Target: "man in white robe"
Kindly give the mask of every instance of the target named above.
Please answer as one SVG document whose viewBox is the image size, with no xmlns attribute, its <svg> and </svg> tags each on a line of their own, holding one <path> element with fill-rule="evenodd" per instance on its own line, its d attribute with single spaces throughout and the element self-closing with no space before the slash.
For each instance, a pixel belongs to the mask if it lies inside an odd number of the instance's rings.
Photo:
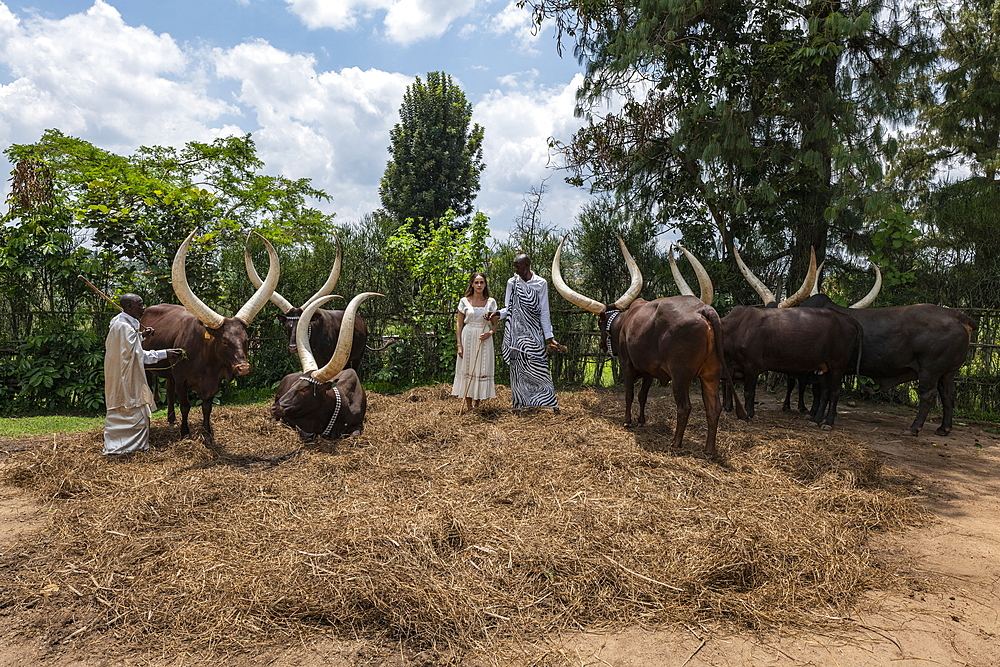
<svg viewBox="0 0 1000 667">
<path fill-rule="evenodd" d="M 124 294 L 119 301 L 124 312 L 112 318 L 106 340 L 105 367 L 105 396 L 107 411 L 104 432 L 104 455 L 117 455 L 148 450 L 149 427 L 152 409 L 155 405 L 152 393 L 146 381 L 144 364 L 153 364 L 162 359 L 175 360 L 181 351 L 175 349 L 146 351 L 142 349 L 142 339 L 154 333 L 150 327 L 140 331 L 140 320 L 144 311 L 143 301 L 137 294 Z"/>
<path fill-rule="evenodd" d="M 505 307 L 499 311 L 500 319 L 506 320 L 501 350 L 503 358 L 509 367 L 513 407 L 515 412 L 532 407 L 551 407 L 556 415 L 560 413 L 545 351 L 546 344 L 557 345 L 552 330 L 546 281 L 530 270 L 530 258 L 522 253 L 513 260 L 515 275 L 508 280 L 506 291 Z"/>
</svg>

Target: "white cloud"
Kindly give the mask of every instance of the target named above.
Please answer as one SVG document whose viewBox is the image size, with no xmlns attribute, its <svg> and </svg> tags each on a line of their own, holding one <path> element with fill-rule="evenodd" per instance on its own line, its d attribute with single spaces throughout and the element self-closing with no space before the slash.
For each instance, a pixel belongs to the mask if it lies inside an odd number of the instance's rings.
<svg viewBox="0 0 1000 667">
<path fill-rule="evenodd" d="M 536 45 L 540 37 L 540 32 L 533 24 L 531 12 L 525 7 L 518 7 L 518 0 L 511 0 L 503 10 L 490 18 L 488 28 L 490 32 L 497 35 L 512 34 L 518 47 L 522 52 L 534 54 L 538 53 Z"/>
<path fill-rule="evenodd" d="M 338 72 L 318 72 L 313 56 L 288 54 L 264 42 L 243 44 L 226 51 L 215 51 L 215 63 L 220 76 L 236 79 L 239 83 L 238 101 L 255 116 L 260 128 L 253 133 L 261 158 L 268 164 L 268 171 L 292 176 L 311 175 L 316 186 L 327 191 L 334 198 L 333 207 L 341 218 L 354 219 L 379 207 L 378 184 L 386 163 L 389 130 L 398 120 L 398 110 L 406 87 L 412 83 L 412 77 L 375 70 L 346 68 Z"/>
<path fill-rule="evenodd" d="M 11 73 L 10 84 L 0 86 L 0 141 L 35 142 L 44 129 L 56 127 L 69 134 L 87 133 L 93 141 L 99 138 L 103 147 L 115 150 L 146 144 L 213 138 L 219 132 L 205 125 L 236 109 L 207 94 L 187 54 L 166 34 L 157 35 L 145 27 L 135 28 L 125 25 L 116 8 L 98 0 L 88 11 L 57 20 L 30 17 L 19 21 L 5 5 L 0 5 L 0 60 Z"/>
<path fill-rule="evenodd" d="M 537 186 L 548 177 L 547 211 L 560 211 L 559 219 L 552 220 L 556 225 L 568 227 L 579 208 L 589 198 L 584 191 L 566 186 L 561 180 L 567 173 L 553 170 L 558 164 L 558 156 L 551 154 L 548 144 L 550 136 L 566 142 L 583 123 L 574 116 L 575 92 L 582 82 L 582 75 L 577 75 L 566 85 L 548 88 L 524 85 L 512 90 L 493 90 L 474 106 L 474 120 L 485 128 L 484 159 L 487 164 L 482 180 L 482 192 L 476 203 L 492 217 L 494 226 L 506 228 L 521 209 L 521 199 L 531 186 Z"/>
<path fill-rule="evenodd" d="M 454 21 L 472 12 L 477 0 L 285 0 L 291 11 L 296 15 L 311 29 L 330 28 L 336 30 L 354 29 L 360 19 L 371 20 L 376 13 L 385 12 L 383 23 L 386 37 L 391 41 L 403 45 L 409 45 L 427 38 L 438 37 L 445 33 Z"/>
</svg>

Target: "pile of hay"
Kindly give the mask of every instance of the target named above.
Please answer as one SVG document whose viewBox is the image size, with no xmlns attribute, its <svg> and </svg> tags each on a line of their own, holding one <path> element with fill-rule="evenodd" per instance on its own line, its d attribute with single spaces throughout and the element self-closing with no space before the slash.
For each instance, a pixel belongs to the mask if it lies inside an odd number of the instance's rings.
<svg viewBox="0 0 1000 667">
<path fill-rule="evenodd" d="M 217 440 L 228 454 L 217 459 L 197 441 L 179 441 L 175 429 L 159 419 L 153 426 L 153 451 L 119 463 L 101 459 L 101 432 L 60 436 L 50 445 L 6 459 L 0 479 L 52 500 L 53 526 L 26 538 L 0 558 L 2 598 L 17 610 L 80 609 L 64 635 L 110 632 L 123 647 L 168 649 L 171 645 L 236 650 L 324 632 L 421 649 L 432 646 L 464 653 L 495 652 L 523 638 L 539 638 L 561 630 L 679 623 L 746 628 L 803 627 L 840 614 L 866 589 L 891 585 L 892 573 L 868 546 L 873 531 L 897 530 L 920 521 L 922 515 L 906 497 L 906 479 L 844 433 L 808 429 L 799 416 L 760 417 L 749 426 L 724 415 L 719 440 L 722 462 L 704 459 L 705 415 L 696 405 L 682 451 L 668 451 L 675 409 L 662 390 L 651 391 L 649 424 L 629 431 L 621 427 L 621 393 L 590 390 L 560 396 L 563 416 L 544 409 L 522 417 L 510 414 L 508 393 L 459 418 L 459 401 L 443 386 L 417 389 L 398 396 L 370 395 L 367 428 L 360 438 L 302 447 L 293 431 L 268 419 L 266 407 L 218 408 L 213 415 Z"/>
</svg>

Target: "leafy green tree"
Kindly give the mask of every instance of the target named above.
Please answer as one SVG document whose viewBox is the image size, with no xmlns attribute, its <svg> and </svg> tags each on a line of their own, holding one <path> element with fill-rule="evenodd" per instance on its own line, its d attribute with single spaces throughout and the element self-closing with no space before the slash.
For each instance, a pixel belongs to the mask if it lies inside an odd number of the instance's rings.
<svg viewBox="0 0 1000 667">
<path fill-rule="evenodd" d="M 400 110 L 400 121 L 390 132 L 391 144 L 388 149 L 391 155 L 381 181 L 380 192 L 383 206 L 401 225 L 412 218 L 416 224 L 414 230 L 428 230 L 444 218 L 449 209 L 455 213 L 450 224 L 461 224 L 473 211 L 473 202 L 480 188 L 480 175 L 485 167 L 482 148 L 484 129 L 476 123 L 470 128 L 472 107 L 459 87 L 452 83 L 452 77 L 442 72 L 429 72 L 426 83 L 418 77 L 406 91 Z"/>
<path fill-rule="evenodd" d="M 929 64 L 933 45 L 916 12 L 909 12 L 905 3 L 879 0 L 764 2 L 725 0 L 721 2 L 632 0 L 580 4 L 575 0 L 527 0 L 539 23 L 553 19 L 561 39 L 573 40 L 575 53 L 586 68 L 585 82 L 578 93 L 579 111 L 591 120 L 562 148 L 574 182 L 598 190 L 613 190 L 655 213 L 662 224 L 687 231 L 709 224 L 727 254 L 736 238 L 752 265 L 791 262 L 789 282 L 797 285 L 805 272 L 811 246 L 824 256 L 829 243 L 861 243 L 859 232 L 868 219 L 878 218 L 888 204 L 875 188 L 882 176 L 881 160 L 897 148 L 886 127 L 911 111 L 899 94 L 899 83 Z M 620 110 L 601 113 L 598 105 L 609 97 L 621 99 Z"/>
</svg>

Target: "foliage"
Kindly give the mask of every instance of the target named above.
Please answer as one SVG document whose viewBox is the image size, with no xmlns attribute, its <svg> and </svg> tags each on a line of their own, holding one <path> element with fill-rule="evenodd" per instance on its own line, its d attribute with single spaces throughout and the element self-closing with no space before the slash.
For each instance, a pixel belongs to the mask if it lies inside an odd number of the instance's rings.
<svg viewBox="0 0 1000 667">
<path fill-rule="evenodd" d="M 612 190 L 644 207 L 668 228 L 711 225 L 712 236 L 721 239 L 720 250 L 729 255 L 735 238 L 751 266 L 791 258 L 789 284 L 801 281 L 813 246 L 822 260 L 829 246 L 851 238 L 868 216 L 881 214 L 885 197 L 875 189 L 881 178 L 881 160 L 897 147 L 886 128 L 910 112 L 898 84 L 930 63 L 933 45 L 917 14 L 908 11 L 905 4 L 878 0 L 836 3 L 772 3 L 629 0 L 610 3 L 580 3 L 573 0 L 527 0 L 538 22 L 553 20 L 560 38 L 572 40 L 576 56 L 586 67 L 585 81 L 578 93 L 579 112 L 590 120 L 562 149 L 573 182 L 600 191 Z M 601 113 L 597 106 L 610 97 L 622 99 L 617 109 Z"/>
<path fill-rule="evenodd" d="M 473 201 L 480 188 L 480 175 L 485 167 L 482 157 L 484 129 L 476 123 L 470 128 L 472 108 L 461 89 L 452 82 L 451 76 L 441 72 L 429 72 L 425 84 L 418 76 L 406 92 L 400 110 L 400 121 L 390 132 L 391 144 L 388 149 L 391 155 L 381 182 L 380 194 L 384 208 L 400 224 L 413 220 L 412 232 L 421 234 L 445 219 L 446 212 L 450 210 L 455 214 L 446 220 L 453 226 L 460 223 L 473 213 Z"/>
<path fill-rule="evenodd" d="M 12 395 L 4 396 L 5 412 L 11 414 L 30 412 L 72 411 L 95 412 L 104 407 L 103 342 L 94 331 L 68 327 L 57 321 L 47 321 L 44 325 L 38 326 L 19 350 L 19 361 L 16 368 L 15 385 L 6 389 L 0 388 L 0 392 L 12 391 Z"/>
</svg>

